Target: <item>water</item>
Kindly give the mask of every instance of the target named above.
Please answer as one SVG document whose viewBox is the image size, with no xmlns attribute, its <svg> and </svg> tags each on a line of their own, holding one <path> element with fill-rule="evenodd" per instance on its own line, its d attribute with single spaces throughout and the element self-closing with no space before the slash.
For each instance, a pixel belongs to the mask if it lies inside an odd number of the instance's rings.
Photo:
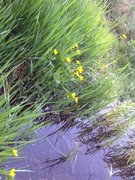
<svg viewBox="0 0 135 180">
<path fill-rule="evenodd" d="M 120 180 L 120 177 L 110 177 L 109 173 L 109 169 L 104 161 L 105 151 L 101 150 L 94 154 L 86 154 L 88 148 L 86 144 L 82 144 L 76 137 L 77 137 L 78 128 L 74 127 L 66 133 L 59 131 L 53 135 L 47 138 L 43 138 L 43 139 L 28 145 L 20 151 L 20 156 L 25 157 L 25 159 L 21 159 L 13 162 L 13 160 L 7 164 L 5 164 L 5 168 L 26 169 L 32 170 L 34 172 L 18 172 L 16 176 L 16 180 L 104 180 L 109 179 L 116 180 Z M 52 132 L 56 130 L 56 126 L 48 128 L 44 128 L 44 127 L 37 132 L 36 138 L 45 137 Z M 65 160 L 65 157 L 71 152 L 71 157 Z"/>
<path fill-rule="evenodd" d="M 135 165 L 133 164 L 135 155 L 135 133 L 127 134 L 120 136 L 122 132 L 120 126 L 124 123 L 115 120 L 115 127 L 111 119 L 104 118 L 104 113 L 96 118 L 91 119 L 86 121 L 73 119 L 71 114 L 64 115 L 59 118 L 50 114 L 48 117 L 38 119 L 37 123 L 46 122 L 46 119 L 53 123 L 48 127 L 43 127 L 34 134 L 33 139 L 39 139 L 19 150 L 19 155 L 20 159 L 15 158 L 9 161 L 4 163 L 4 168 L 9 169 L 14 168 L 18 170 L 30 170 L 33 172 L 17 172 L 15 180 L 123 180 L 121 179 L 130 180 L 135 180 Z"/>
</svg>

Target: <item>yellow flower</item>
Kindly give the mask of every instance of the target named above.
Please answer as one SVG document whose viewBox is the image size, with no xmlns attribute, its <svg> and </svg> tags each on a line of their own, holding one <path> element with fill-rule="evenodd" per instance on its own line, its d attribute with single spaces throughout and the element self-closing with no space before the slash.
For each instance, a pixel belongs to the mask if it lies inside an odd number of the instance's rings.
<svg viewBox="0 0 135 180">
<path fill-rule="evenodd" d="M 80 75 L 79 72 L 82 73 L 83 71 L 82 65 L 81 67 L 74 72 L 74 73 L 79 79 L 79 80 L 83 81 L 84 77 L 85 76 Z"/>
<path fill-rule="evenodd" d="M 69 57 L 67 57 L 66 60 L 69 64 L 71 62 L 71 58 Z"/>
<path fill-rule="evenodd" d="M 123 34 L 122 33 L 121 38 L 126 39 L 127 38 L 126 34 Z"/>
<path fill-rule="evenodd" d="M 77 67 L 77 71 L 81 74 L 84 70 L 82 66 L 78 66 L 80 67 Z"/>
<path fill-rule="evenodd" d="M 19 156 L 18 155 L 18 150 L 14 149 L 13 148 L 12 152 L 15 157 Z"/>
<path fill-rule="evenodd" d="M 11 177 L 15 177 L 16 173 L 15 175 L 16 171 L 16 168 L 15 170 L 14 168 L 10 170 L 9 174 Z"/>
<path fill-rule="evenodd" d="M 75 97 L 74 99 L 77 104 L 78 102 L 78 97 Z"/>
<path fill-rule="evenodd" d="M 76 51 L 78 55 L 81 55 L 81 52 L 78 48 L 77 51 Z"/>
<path fill-rule="evenodd" d="M 78 98 L 75 92 L 71 93 L 68 97 L 71 97 L 77 104 L 78 102 Z"/>
<path fill-rule="evenodd" d="M 54 49 L 53 53 L 55 54 L 53 55 L 58 55 L 59 53 L 57 49 Z"/>
<path fill-rule="evenodd" d="M 76 93 L 73 92 L 72 94 L 71 92 L 71 96 L 74 100 L 76 96 Z"/>
<path fill-rule="evenodd" d="M 84 78 L 81 74 L 79 77 L 80 81 L 83 81 Z"/>
<path fill-rule="evenodd" d="M 76 64 L 80 65 L 81 64 L 80 61 L 76 60 Z"/>
<path fill-rule="evenodd" d="M 77 70 L 73 73 L 78 77 L 80 76 L 78 71 Z"/>
<path fill-rule="evenodd" d="M 74 48 L 78 48 L 79 47 L 77 43 L 75 43 L 73 47 Z"/>
</svg>

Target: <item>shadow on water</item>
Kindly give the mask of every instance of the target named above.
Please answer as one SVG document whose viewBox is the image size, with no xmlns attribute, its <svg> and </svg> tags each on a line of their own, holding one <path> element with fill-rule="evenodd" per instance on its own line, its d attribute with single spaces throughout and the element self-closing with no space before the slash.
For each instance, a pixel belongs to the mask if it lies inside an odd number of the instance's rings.
<svg viewBox="0 0 135 180">
<path fill-rule="evenodd" d="M 114 124 L 103 115 L 99 117 L 88 122 L 83 121 L 79 119 L 75 119 L 73 113 L 68 114 L 59 114 L 61 115 L 53 114 L 49 114 L 48 117 L 41 117 L 36 123 L 46 122 L 47 120 L 51 123 L 50 127 L 44 127 L 39 130 L 36 134 L 35 138 L 41 138 L 41 139 L 28 145 L 20 151 L 20 156 L 25 158 L 20 159 L 13 162 L 13 161 L 3 164 L 5 168 L 27 169 L 34 171 L 32 172 L 23 172 L 17 173 L 16 179 L 19 180 L 110 180 L 108 179 L 117 180 L 124 179 L 131 180 L 135 179 L 135 137 L 135 133 L 128 135 L 128 133 L 126 138 L 119 140 L 118 136 L 121 132 L 119 126 L 123 126 L 120 124 Z"/>
</svg>

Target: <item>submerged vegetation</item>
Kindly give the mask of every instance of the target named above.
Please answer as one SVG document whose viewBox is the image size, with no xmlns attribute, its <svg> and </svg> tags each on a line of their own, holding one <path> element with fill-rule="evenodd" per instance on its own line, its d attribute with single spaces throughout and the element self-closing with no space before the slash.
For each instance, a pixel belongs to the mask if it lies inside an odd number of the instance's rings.
<svg viewBox="0 0 135 180">
<path fill-rule="evenodd" d="M 72 118 L 78 117 L 83 119 L 93 116 L 108 105 L 116 101 L 122 97 L 125 101 L 127 97 L 134 98 L 132 82 L 128 87 L 129 79 L 134 78 L 134 67 L 133 56 L 126 54 L 134 44 L 133 40 L 126 42 L 129 37 L 128 33 L 121 32 L 120 35 L 121 36 L 119 54 L 117 50 L 118 44 L 117 35 L 111 27 L 111 23 L 109 19 L 105 17 L 106 5 L 90 0 L 37 0 L 4 0 L 0 2 L 0 164 L 9 158 L 19 158 L 19 148 L 30 142 L 26 140 L 29 135 L 43 125 L 48 125 L 51 114 L 57 117 L 63 114 L 67 116 L 72 114 Z M 134 103 L 130 101 L 126 107 L 120 106 L 110 113 L 106 115 L 106 119 L 109 119 L 108 124 L 119 122 L 114 129 L 122 134 L 124 129 L 128 130 L 129 122 L 126 127 L 122 127 L 123 121 L 120 120 L 120 116 L 129 119 L 127 113 L 130 107 L 134 108 Z M 0 173 L 14 178 L 18 170 L 14 169 L 6 170 L 1 168 Z M 43 116 L 45 117 L 44 121 L 38 121 Z M 96 126 L 101 127 L 97 122 Z M 125 59 L 130 57 L 130 61 Z M 68 121 L 67 117 L 64 121 Z M 122 50 L 124 47 L 124 54 Z M 104 126 L 104 120 L 102 125 Z"/>
</svg>

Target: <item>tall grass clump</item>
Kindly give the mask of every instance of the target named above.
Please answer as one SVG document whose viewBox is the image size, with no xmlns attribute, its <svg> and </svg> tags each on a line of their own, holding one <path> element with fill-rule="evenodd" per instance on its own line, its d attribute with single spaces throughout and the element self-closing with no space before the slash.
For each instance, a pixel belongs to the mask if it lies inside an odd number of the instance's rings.
<svg viewBox="0 0 135 180">
<path fill-rule="evenodd" d="M 66 1 L 62 0 L 56 1 L 38 0 L 40 1 L 30 0 L 14 0 L 10 1 L 4 1 L 1 6 L 0 16 L 1 18 L 0 24 L 1 30 L 1 45 L 0 49 L 1 55 L 1 64 L 3 65 L 9 61 L 12 63 L 10 68 L 16 65 L 17 67 L 9 77 L 8 82 L 11 88 L 18 79 L 17 99 L 27 99 L 27 94 L 34 93 L 36 98 L 40 97 L 44 98 L 49 98 L 54 108 L 60 109 L 65 111 L 78 110 L 79 113 L 83 115 L 89 115 L 103 107 L 117 96 L 117 78 L 115 73 L 114 64 L 109 56 L 109 51 L 115 41 L 115 37 L 110 33 L 110 29 L 104 17 L 104 7 L 96 3 L 98 2 L 77 0 L 72 1 L 70 0 Z M 45 92 L 49 94 L 47 97 L 43 96 Z"/>
<path fill-rule="evenodd" d="M 16 104 L 12 104 L 12 100 L 14 96 L 15 96 L 17 92 L 13 86 L 13 89 L 8 90 L 6 85 L 9 74 L 13 71 L 13 69 L 7 73 L 3 73 L 4 70 L 9 69 L 10 64 L 9 64 L 5 66 L 1 66 L 0 89 L 0 175 L 6 175 L 12 179 L 17 171 L 20 171 L 13 168 L 11 169 L 5 169 L 2 165 L 6 160 L 10 158 L 12 160 L 18 159 L 21 157 L 20 150 L 23 146 L 29 143 L 32 141 L 31 136 L 33 132 L 40 128 L 43 124 L 39 124 L 35 122 L 35 119 L 41 116 L 42 115 L 41 110 L 42 103 L 39 99 L 30 106 L 29 106 L 28 100 L 26 101 L 22 100 L 21 102 Z M 48 125 L 47 121 L 44 125 Z M 27 97 L 28 99 L 31 97 Z M 27 109 L 26 111 L 26 107 L 27 105 Z M 16 86 L 16 84 L 13 85 Z"/>
</svg>

